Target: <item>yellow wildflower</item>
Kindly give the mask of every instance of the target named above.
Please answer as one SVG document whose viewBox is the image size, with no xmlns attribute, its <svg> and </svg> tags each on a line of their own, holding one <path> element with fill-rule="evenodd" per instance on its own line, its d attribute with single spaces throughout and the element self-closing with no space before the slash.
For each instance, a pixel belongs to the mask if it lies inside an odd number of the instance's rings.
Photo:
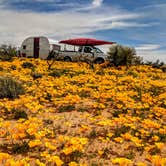
<svg viewBox="0 0 166 166">
<path fill-rule="evenodd" d="M 33 140 L 28 143 L 28 144 L 30 148 L 32 148 L 36 146 L 41 145 L 43 143 L 39 140 Z"/>
<path fill-rule="evenodd" d="M 50 142 L 46 142 L 45 145 L 45 146 L 51 150 L 56 150 L 56 146 L 52 145 Z"/>
<path fill-rule="evenodd" d="M 158 147 L 157 148 L 161 150 L 162 149 L 164 149 L 162 148 L 166 145 L 165 144 L 161 142 L 158 142 L 154 144 Z"/>
<path fill-rule="evenodd" d="M 70 166 L 77 166 L 79 165 L 75 162 L 71 162 L 67 165 Z"/>
<path fill-rule="evenodd" d="M 138 165 L 136 166 L 148 166 L 144 163 L 142 162 L 140 162 L 136 164 Z"/>
<path fill-rule="evenodd" d="M 111 160 L 113 164 L 119 164 L 119 166 L 129 166 L 127 165 L 132 164 L 132 161 L 126 158 L 116 158 Z"/>
<path fill-rule="evenodd" d="M 118 143 L 123 143 L 124 139 L 123 141 L 123 138 L 119 137 L 113 139 Z"/>
<path fill-rule="evenodd" d="M 59 157 L 60 156 L 51 156 L 50 159 L 50 161 L 54 162 L 55 164 L 56 162 L 56 166 L 60 166 L 64 163 L 63 162 Z"/>
<path fill-rule="evenodd" d="M 39 166 L 47 166 L 45 164 L 38 159 L 36 159 L 35 163 Z"/>
</svg>

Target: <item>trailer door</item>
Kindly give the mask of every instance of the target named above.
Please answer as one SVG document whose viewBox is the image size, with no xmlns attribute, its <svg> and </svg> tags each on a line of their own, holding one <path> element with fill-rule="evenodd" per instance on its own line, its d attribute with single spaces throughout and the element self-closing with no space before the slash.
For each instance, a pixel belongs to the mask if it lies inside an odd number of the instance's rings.
<svg viewBox="0 0 166 166">
<path fill-rule="evenodd" d="M 34 58 L 38 58 L 39 56 L 39 39 L 41 38 L 38 37 L 36 38 L 34 38 Z"/>
</svg>

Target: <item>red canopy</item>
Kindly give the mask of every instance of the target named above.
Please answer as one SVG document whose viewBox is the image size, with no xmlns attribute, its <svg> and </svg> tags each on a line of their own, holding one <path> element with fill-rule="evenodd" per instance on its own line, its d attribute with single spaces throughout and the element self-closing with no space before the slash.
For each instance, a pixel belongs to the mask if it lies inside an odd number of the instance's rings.
<svg viewBox="0 0 166 166">
<path fill-rule="evenodd" d="M 88 38 L 75 38 L 77 39 L 73 39 L 63 40 L 58 43 L 60 43 L 72 45 L 79 46 L 90 45 L 94 45 L 92 46 L 97 45 L 112 44 L 116 42 L 112 42 L 100 40 Z"/>
</svg>

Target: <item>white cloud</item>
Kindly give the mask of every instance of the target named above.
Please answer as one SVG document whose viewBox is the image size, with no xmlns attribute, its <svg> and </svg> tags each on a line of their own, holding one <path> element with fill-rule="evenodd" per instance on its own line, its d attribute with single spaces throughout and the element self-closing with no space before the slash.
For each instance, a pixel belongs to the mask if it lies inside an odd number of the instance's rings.
<svg viewBox="0 0 166 166">
<path fill-rule="evenodd" d="M 158 3 L 156 4 L 149 5 L 142 7 L 140 8 L 142 9 L 155 8 L 157 8 L 166 7 L 166 3 Z"/>
<path fill-rule="evenodd" d="M 41 2 L 55 2 L 55 0 L 34 0 L 32 1 Z M 56 1 L 57 3 L 57 0 Z"/>
<path fill-rule="evenodd" d="M 97 46 L 97 47 L 102 50 L 106 55 L 109 50 L 110 46 L 113 46 L 113 44 L 111 45 L 107 44 L 109 45 L 105 45 Z"/>
<path fill-rule="evenodd" d="M 127 22 L 126 20 L 126 22 L 122 21 L 113 21 L 111 25 L 107 25 L 106 24 L 105 29 L 114 29 L 112 28 L 117 29 L 123 29 L 133 27 L 148 27 L 156 24 L 154 23 L 140 23 L 132 21 Z"/>
<path fill-rule="evenodd" d="M 163 50 L 161 49 L 161 45 L 157 44 L 143 44 L 141 45 L 136 47 L 137 55 L 141 56 L 142 58 L 143 56 L 144 61 L 153 61 L 153 62 L 157 60 L 158 58 L 161 62 L 162 61 L 166 62 L 166 54 L 165 50 Z"/>
<path fill-rule="evenodd" d="M 145 50 L 147 51 L 143 50 L 137 50 L 137 55 L 141 56 L 142 58 L 143 56 L 144 61 L 153 61 L 154 62 L 159 59 L 161 61 L 165 62 L 166 64 L 166 54 L 165 50 Z"/>
<path fill-rule="evenodd" d="M 143 15 L 145 14 L 131 13 L 124 13 L 120 12 L 122 13 L 116 13 L 116 15 L 110 16 L 108 16 L 104 18 L 99 18 L 98 21 L 101 21 L 106 22 L 111 20 L 112 21 L 126 20 L 137 19 L 145 16 Z"/>
<path fill-rule="evenodd" d="M 161 46 L 157 44 L 145 44 L 141 45 L 135 48 L 138 50 L 155 50 L 160 48 Z"/>
<path fill-rule="evenodd" d="M 141 24 L 131 20 L 139 18 L 139 14 L 135 14 L 124 12 L 118 11 L 119 15 L 117 15 L 117 11 L 109 13 L 110 14 L 101 12 L 98 13 L 94 12 L 88 13 L 90 12 L 78 12 L 69 10 L 57 13 L 56 12 L 52 13 L 39 13 L 27 11 L 25 12 L 20 12 L 9 10 L 2 9 L 0 12 L 0 34 L 1 38 L 0 43 L 9 42 L 16 44 L 21 44 L 21 42 L 25 37 L 37 35 L 44 35 L 52 38 L 56 40 L 64 39 L 74 37 L 82 36 L 90 32 L 93 32 L 98 30 L 111 29 L 123 28 L 132 27 L 140 27 L 149 26 L 149 24 Z M 130 22 L 127 21 L 126 18 L 130 19 Z M 123 16 L 119 16 L 121 12 Z"/>
<path fill-rule="evenodd" d="M 104 0 L 93 0 L 92 3 L 93 7 L 100 7 L 102 5 L 103 1 Z"/>
<path fill-rule="evenodd" d="M 48 38 L 50 44 L 59 44 L 59 41 L 51 38 Z"/>
</svg>

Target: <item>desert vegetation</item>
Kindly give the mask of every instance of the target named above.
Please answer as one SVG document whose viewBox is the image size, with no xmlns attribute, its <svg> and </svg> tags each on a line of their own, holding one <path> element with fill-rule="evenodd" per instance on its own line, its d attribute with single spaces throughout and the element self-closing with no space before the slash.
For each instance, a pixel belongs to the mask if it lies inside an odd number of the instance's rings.
<svg viewBox="0 0 166 166">
<path fill-rule="evenodd" d="M 134 65 L 138 65 L 142 63 L 143 59 L 140 57 L 136 55 L 136 51 L 135 48 L 130 47 L 121 45 L 116 45 L 118 44 L 111 46 L 109 49 L 108 53 L 109 57 L 112 61 L 112 62 L 115 66 L 119 66 L 126 65 L 124 66 Z"/>
<path fill-rule="evenodd" d="M 45 60 L 25 58 L 12 57 L 12 61 L 0 60 L 0 110 L 1 114 L 0 123 L 0 165 L 5 166 L 70 166 L 109 166 L 113 165 L 126 166 L 166 166 L 166 160 L 166 84 L 166 74 L 161 68 L 162 64 L 158 62 L 157 67 L 152 64 L 140 64 L 141 60 L 135 56 L 134 50 L 118 46 L 114 50 L 110 50 L 110 54 L 114 59 L 113 65 L 104 64 L 98 65 L 94 65 L 92 70 L 87 63 L 78 63 L 54 61 L 49 63 Z M 121 57 L 122 50 L 127 52 Z"/>
<path fill-rule="evenodd" d="M 12 61 L 12 58 L 16 56 L 17 56 L 17 51 L 16 47 L 11 45 L 5 44 L 4 44 L 0 46 L 0 60 L 3 61 Z"/>
</svg>

